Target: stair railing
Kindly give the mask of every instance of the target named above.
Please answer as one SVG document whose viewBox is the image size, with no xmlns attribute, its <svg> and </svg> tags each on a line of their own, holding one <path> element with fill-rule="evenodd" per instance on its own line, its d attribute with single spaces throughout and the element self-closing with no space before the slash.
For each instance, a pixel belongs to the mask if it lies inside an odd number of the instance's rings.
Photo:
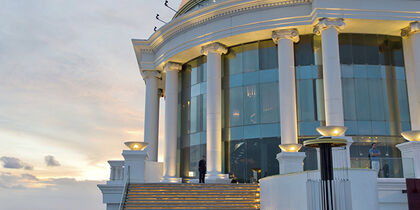
<svg viewBox="0 0 420 210">
<path fill-rule="evenodd" d="M 127 172 L 126 176 L 127 178 L 125 184 L 124 189 L 122 193 L 122 196 L 119 208 L 121 210 L 125 209 L 124 208 L 125 201 L 127 196 L 130 182 L 130 166 L 127 166 Z"/>
</svg>

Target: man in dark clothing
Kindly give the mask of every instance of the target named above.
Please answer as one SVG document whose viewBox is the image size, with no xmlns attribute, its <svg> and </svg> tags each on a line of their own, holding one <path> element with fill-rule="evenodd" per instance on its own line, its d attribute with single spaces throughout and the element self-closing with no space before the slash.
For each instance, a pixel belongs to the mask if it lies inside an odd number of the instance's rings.
<svg viewBox="0 0 420 210">
<path fill-rule="evenodd" d="M 199 183 L 205 183 L 205 175 L 207 170 L 206 166 L 206 162 L 205 157 L 204 155 L 201 160 L 199 162 Z"/>
</svg>

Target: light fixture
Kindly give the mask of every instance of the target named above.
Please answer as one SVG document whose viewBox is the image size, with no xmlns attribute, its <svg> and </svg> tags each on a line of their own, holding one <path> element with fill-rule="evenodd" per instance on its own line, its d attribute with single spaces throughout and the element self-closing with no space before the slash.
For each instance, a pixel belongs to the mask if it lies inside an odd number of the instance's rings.
<svg viewBox="0 0 420 210">
<path fill-rule="evenodd" d="M 124 143 L 129 149 L 130 147 L 130 150 L 139 151 L 143 151 L 148 145 L 148 143 L 142 142 L 133 141 L 129 141 Z"/>
<path fill-rule="evenodd" d="M 407 140 L 410 141 L 420 141 L 420 130 L 416 130 L 412 131 L 407 131 L 400 134 Z"/>
<path fill-rule="evenodd" d="M 343 136 L 345 133 L 347 129 L 345 126 L 323 126 L 316 128 L 317 132 L 323 136 Z"/>
<path fill-rule="evenodd" d="M 189 171 L 188 174 L 189 177 L 195 177 L 195 175 L 194 171 Z"/>
<path fill-rule="evenodd" d="M 300 144 L 280 144 L 279 147 L 283 152 L 298 152 L 302 147 L 302 145 Z"/>
</svg>

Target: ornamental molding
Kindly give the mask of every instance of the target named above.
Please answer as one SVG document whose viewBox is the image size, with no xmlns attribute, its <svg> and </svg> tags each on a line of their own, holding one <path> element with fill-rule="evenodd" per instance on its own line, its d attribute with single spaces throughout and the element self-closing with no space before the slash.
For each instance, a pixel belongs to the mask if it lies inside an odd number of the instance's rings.
<svg viewBox="0 0 420 210">
<path fill-rule="evenodd" d="M 345 26 L 344 19 L 340 18 L 322 18 L 320 19 L 318 24 L 314 26 L 314 34 L 320 35 L 322 31 L 331 28 L 335 28 L 338 32 L 342 30 Z"/>
<path fill-rule="evenodd" d="M 313 0 L 285 0 L 281 1 L 275 0 L 230 0 L 212 5 L 193 11 L 191 11 L 179 17 L 172 20 L 172 21 L 165 25 L 151 36 L 149 40 L 134 40 L 140 43 L 151 46 L 154 49 L 156 49 L 170 39 L 175 35 L 192 28 L 223 17 L 235 14 L 239 14 L 247 11 L 273 7 L 288 7 L 306 4 L 311 4 Z"/>
<path fill-rule="evenodd" d="M 158 70 L 143 70 L 142 69 L 141 74 L 144 80 L 146 80 L 150 78 L 154 78 L 159 79 L 161 78 L 161 72 Z"/>
<path fill-rule="evenodd" d="M 411 22 L 409 26 L 405 28 L 404 27 L 401 31 L 401 35 L 403 38 L 407 38 L 408 37 L 412 34 L 414 34 L 420 32 L 420 22 L 416 21 L 415 22 Z"/>
<path fill-rule="evenodd" d="M 201 52 L 203 55 L 208 55 L 208 53 L 216 53 L 220 55 L 225 54 L 228 52 L 228 48 L 224 45 L 220 43 L 216 42 L 217 43 L 212 43 L 204 46 L 202 47 Z"/>
<path fill-rule="evenodd" d="M 181 70 L 182 70 L 182 64 L 174 62 L 169 62 L 165 64 L 163 68 L 164 72 L 172 71 L 176 71 L 177 72 Z"/>
<path fill-rule="evenodd" d="M 272 34 L 272 38 L 275 43 L 278 44 L 278 41 L 282 39 L 289 39 L 295 43 L 299 41 L 299 34 L 297 29 L 283 29 L 285 30 L 281 30 L 273 31 Z"/>
</svg>

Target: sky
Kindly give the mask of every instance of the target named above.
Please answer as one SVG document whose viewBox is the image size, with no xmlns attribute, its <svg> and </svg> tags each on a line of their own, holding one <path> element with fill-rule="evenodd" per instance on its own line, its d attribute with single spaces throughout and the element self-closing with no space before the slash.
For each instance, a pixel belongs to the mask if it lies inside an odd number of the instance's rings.
<svg viewBox="0 0 420 210">
<path fill-rule="evenodd" d="M 105 208 L 96 185 L 105 182 L 109 175 L 108 159 L 122 159 L 121 153 L 124 148 L 123 142 L 129 140 L 143 140 L 143 131 L 145 88 L 144 83 L 140 75 L 131 39 L 147 39 L 153 32 L 154 25 L 161 28 L 162 24 L 154 18 L 157 12 L 163 20 L 169 21 L 175 13 L 163 6 L 165 0 L 0 0 L 0 197 L 1 209 L 8 210 L 69 209 L 88 210 Z M 177 9 L 182 0 L 170 0 L 168 4 Z M 159 129 L 163 131 L 163 120 Z M 159 138 L 165 138 L 162 133 Z"/>
</svg>

